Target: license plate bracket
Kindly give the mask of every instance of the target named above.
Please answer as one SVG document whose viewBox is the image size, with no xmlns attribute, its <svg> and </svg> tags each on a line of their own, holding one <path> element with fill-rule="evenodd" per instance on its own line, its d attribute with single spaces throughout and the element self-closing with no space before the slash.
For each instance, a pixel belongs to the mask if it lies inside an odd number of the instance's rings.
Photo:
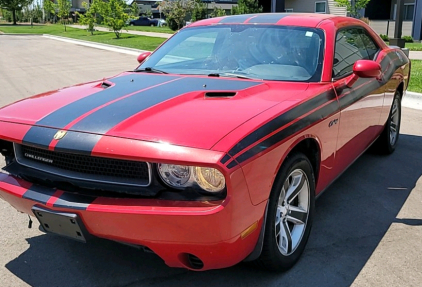
<svg viewBox="0 0 422 287">
<path fill-rule="evenodd" d="M 73 239 L 82 242 L 86 243 L 87 233 L 82 222 L 77 214 L 71 213 L 53 211 L 42 208 L 33 205 L 32 210 L 33 212 L 45 232 L 59 235 Z"/>
</svg>

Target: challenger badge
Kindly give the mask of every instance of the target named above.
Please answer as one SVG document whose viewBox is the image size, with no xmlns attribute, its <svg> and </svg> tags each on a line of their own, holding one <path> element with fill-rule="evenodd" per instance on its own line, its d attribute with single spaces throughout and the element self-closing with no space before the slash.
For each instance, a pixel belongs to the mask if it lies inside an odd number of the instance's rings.
<svg viewBox="0 0 422 287">
<path fill-rule="evenodd" d="M 63 130 L 58 130 L 60 131 L 57 131 L 53 138 L 56 140 L 60 140 L 61 139 L 65 136 L 67 132 Z"/>
</svg>

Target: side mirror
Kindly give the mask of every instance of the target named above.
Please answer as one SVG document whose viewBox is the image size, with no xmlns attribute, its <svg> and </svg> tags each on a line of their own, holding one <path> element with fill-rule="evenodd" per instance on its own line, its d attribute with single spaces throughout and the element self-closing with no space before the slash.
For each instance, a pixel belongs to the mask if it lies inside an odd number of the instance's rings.
<svg viewBox="0 0 422 287">
<path fill-rule="evenodd" d="M 151 55 L 151 52 L 143 52 L 145 53 L 141 53 L 137 58 L 137 60 L 139 64 L 143 63 L 146 58 Z"/>
<path fill-rule="evenodd" d="M 353 75 L 350 79 L 346 84 L 349 88 L 353 86 L 353 85 L 358 79 L 359 78 L 375 78 L 379 79 L 381 76 L 381 68 L 380 64 L 374 61 L 370 60 L 360 60 L 356 61 L 353 67 Z"/>
</svg>

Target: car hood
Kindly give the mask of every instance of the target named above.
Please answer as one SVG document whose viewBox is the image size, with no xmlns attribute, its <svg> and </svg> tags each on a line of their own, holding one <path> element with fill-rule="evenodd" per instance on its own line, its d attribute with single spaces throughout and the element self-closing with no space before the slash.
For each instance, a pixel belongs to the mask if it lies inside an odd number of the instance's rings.
<svg viewBox="0 0 422 287">
<path fill-rule="evenodd" d="M 101 81 L 84 84 L 47 93 L 23 100 L 0 109 L 0 120 L 5 121 L 32 125 L 23 140 L 30 143 L 38 143 L 42 137 L 48 137 L 45 142 L 49 142 L 58 130 L 66 130 L 74 133 L 118 137 L 140 140 L 166 143 L 205 149 L 209 149 L 234 129 L 255 116 L 306 89 L 308 84 L 279 83 L 233 78 L 222 78 L 198 76 L 186 76 L 143 73 L 125 73 L 115 77 Z"/>
</svg>

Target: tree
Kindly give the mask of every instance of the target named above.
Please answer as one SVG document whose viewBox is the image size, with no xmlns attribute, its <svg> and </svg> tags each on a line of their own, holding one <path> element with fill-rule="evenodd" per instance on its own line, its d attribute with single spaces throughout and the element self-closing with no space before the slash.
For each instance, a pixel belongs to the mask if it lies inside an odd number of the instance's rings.
<svg viewBox="0 0 422 287">
<path fill-rule="evenodd" d="M 131 15 L 135 17 L 139 17 L 141 11 L 139 7 L 135 1 L 134 1 L 130 7 L 130 11 Z"/>
<path fill-rule="evenodd" d="M 126 23 L 129 18 L 128 14 L 124 12 L 124 8 L 126 5 L 123 0 L 109 0 L 108 2 L 104 2 L 100 1 L 98 3 L 100 13 L 103 18 L 103 24 L 107 25 L 115 34 L 118 40 L 120 37 L 122 28 L 128 25 Z"/>
<path fill-rule="evenodd" d="M 92 36 L 95 29 L 94 30 L 94 25 L 98 23 L 98 18 L 97 14 L 99 13 L 100 9 L 99 2 L 97 2 L 101 0 L 93 0 L 93 1 L 90 6 L 90 4 L 86 2 L 83 2 L 82 5 L 86 10 L 86 14 L 79 14 L 79 21 L 82 25 L 86 25 L 88 26 L 88 30 Z"/>
<path fill-rule="evenodd" d="M 70 11 L 71 7 L 71 4 L 69 0 L 57 0 L 57 4 L 55 6 L 58 12 L 57 14 L 60 18 L 61 19 L 63 24 L 66 32 L 66 26 Z"/>
<path fill-rule="evenodd" d="M 33 0 L 0 0 L 0 8 L 10 11 L 12 13 L 13 25 L 16 25 L 16 12 L 18 12 L 22 10 L 23 8 L 28 6 Z"/>
<path fill-rule="evenodd" d="M 232 15 L 243 14 L 257 13 L 261 13 L 263 10 L 262 6 L 259 6 L 258 0 L 239 0 L 237 4 L 237 6 L 233 6 L 231 12 Z"/>
<path fill-rule="evenodd" d="M 183 27 L 185 21 L 186 15 L 192 12 L 194 6 L 194 2 L 191 0 L 176 0 L 172 1 L 166 1 L 166 2 L 162 4 L 164 12 L 166 16 L 169 27 L 173 30 L 177 30 Z M 175 25 L 171 24 L 175 22 Z"/>
<path fill-rule="evenodd" d="M 370 1 L 371 0 L 351 0 L 353 1 L 347 0 L 334 0 L 337 2 L 337 6 L 342 7 L 346 7 L 347 11 L 351 17 L 358 18 L 360 17 L 360 15 L 358 11 L 365 8 Z"/>
<path fill-rule="evenodd" d="M 197 21 L 199 20 L 206 19 L 207 11 L 207 7 L 205 3 L 200 0 L 194 0 L 193 3 L 192 17 L 192 21 Z"/>
<path fill-rule="evenodd" d="M 219 17 L 227 15 L 226 14 L 226 12 L 223 8 L 215 6 L 214 5 L 213 10 L 210 14 L 211 17 Z"/>
<path fill-rule="evenodd" d="M 50 0 L 44 0 L 43 3 L 43 9 L 46 20 L 48 21 L 52 18 L 50 17 L 55 14 L 55 11 L 54 2 Z"/>
</svg>

